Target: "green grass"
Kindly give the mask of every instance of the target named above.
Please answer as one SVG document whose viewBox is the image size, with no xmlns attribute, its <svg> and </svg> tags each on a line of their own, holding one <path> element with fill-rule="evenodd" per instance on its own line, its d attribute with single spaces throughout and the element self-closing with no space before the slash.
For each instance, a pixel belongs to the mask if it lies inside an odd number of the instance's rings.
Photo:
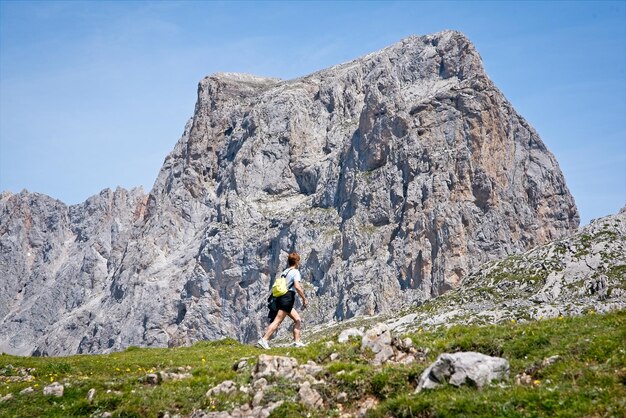
<svg viewBox="0 0 626 418">
<path fill-rule="evenodd" d="M 428 361 L 407 366 L 389 365 L 376 368 L 367 363 L 367 356 L 360 352 L 360 341 L 327 346 L 326 341 L 317 341 L 302 349 L 278 348 L 270 350 L 269 354 L 293 356 L 301 363 L 312 360 L 326 367 L 325 386 L 317 388 L 326 403 L 323 409 L 308 409 L 298 403 L 298 385 L 292 381 L 275 379 L 276 388 L 266 391 L 265 402 L 284 400 L 283 405 L 272 413 L 276 417 L 315 417 L 340 416 L 340 410 L 356 411 L 364 398 L 371 397 L 378 399 L 379 405 L 368 413 L 372 417 L 428 417 L 473 416 L 537 417 L 626 416 L 626 310 L 605 315 L 591 314 L 579 317 L 484 326 L 460 326 L 409 335 L 417 347 L 429 350 Z M 13 398 L 0 404 L 0 417 L 53 417 L 98 416 L 103 412 L 112 412 L 114 417 L 156 417 L 165 413 L 186 415 L 195 409 L 213 410 L 231 410 L 236 406 L 251 401 L 253 394 L 239 393 L 206 398 L 207 390 L 225 380 L 233 380 L 239 385 L 250 384 L 250 372 L 258 356 L 265 351 L 230 340 L 216 342 L 202 342 L 186 348 L 158 349 L 130 348 L 123 352 L 105 355 L 84 355 L 55 358 L 0 356 L 0 397 L 11 393 Z M 512 373 L 507 381 L 482 389 L 445 387 L 414 394 L 420 374 L 441 352 L 476 351 L 509 359 Z M 154 386 L 141 381 L 150 370 L 178 372 L 181 367 L 193 377 L 180 381 L 167 381 Z M 66 384 L 65 395 L 61 398 L 43 397 L 42 388 L 53 380 Z M 6 381 L 21 376 L 23 368 L 31 368 L 34 380 L 26 382 Z M 251 357 L 247 372 L 236 372 L 232 366 L 244 357 Z M 516 385 L 515 376 L 525 372 L 532 377 L 532 385 Z M 546 366 L 542 365 L 544 358 L 560 355 L 559 362 Z M 90 404 L 86 398 L 90 388 L 97 390 L 94 402 Z M 22 395 L 18 392 L 27 387 L 34 387 L 35 393 Z M 341 405 L 335 400 L 342 391 L 348 395 Z M 330 360 L 331 353 L 339 353 L 335 361 Z"/>
</svg>

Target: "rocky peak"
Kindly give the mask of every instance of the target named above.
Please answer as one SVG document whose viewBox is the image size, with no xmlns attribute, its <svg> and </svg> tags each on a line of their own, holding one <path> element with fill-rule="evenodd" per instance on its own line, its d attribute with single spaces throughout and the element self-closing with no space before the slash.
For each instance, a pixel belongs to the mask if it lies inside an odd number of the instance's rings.
<svg viewBox="0 0 626 418">
<path fill-rule="evenodd" d="M 23 300 L 0 321 L 0 343 L 4 351 L 57 354 L 112 351 L 131 345 L 167 346 L 230 336 L 245 341 L 256 339 L 264 327 L 265 299 L 271 279 L 282 267 L 290 250 L 303 254 L 302 272 L 312 303 L 305 320 L 317 323 L 394 310 L 402 303 L 420 303 L 458 285 L 472 269 L 483 263 L 567 235 L 578 227 L 579 217 L 557 162 L 528 123 L 521 118 L 485 74 L 476 48 L 460 32 L 446 31 L 433 35 L 409 38 L 361 58 L 292 81 L 221 72 L 200 81 L 195 110 L 175 148 L 166 159 L 148 198 L 131 194 L 99 204 L 89 203 L 67 210 L 61 203 L 38 208 L 43 217 L 57 216 L 70 226 L 73 220 L 86 227 L 67 226 L 57 235 L 45 235 L 51 247 L 60 249 L 38 269 L 40 277 L 56 277 L 58 297 L 69 302 L 42 318 Z M 3 234 L 3 270 L 21 284 L 36 280 L 31 274 L 15 268 L 25 238 L 13 229 Z M 2 198 L 0 230 L 13 219 L 10 199 Z M 9 300 L 18 292 L 12 286 L 6 294 Z M 108 235 L 114 224 L 121 233 Z M 85 256 L 88 274 L 82 277 Z"/>
</svg>

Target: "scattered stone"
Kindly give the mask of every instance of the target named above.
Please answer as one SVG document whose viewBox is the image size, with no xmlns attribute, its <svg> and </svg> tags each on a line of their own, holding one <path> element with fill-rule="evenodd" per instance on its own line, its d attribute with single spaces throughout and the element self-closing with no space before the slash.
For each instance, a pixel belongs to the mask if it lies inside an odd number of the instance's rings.
<svg viewBox="0 0 626 418">
<path fill-rule="evenodd" d="M 400 363 L 398 364 L 408 365 L 414 363 L 416 360 L 415 356 L 405 353 L 397 353 L 395 357 L 395 362 Z"/>
<path fill-rule="evenodd" d="M 2 381 L 3 379 L 5 383 L 10 383 L 29 382 L 36 379 L 33 376 L 29 374 L 19 374 L 21 375 L 2 376 Z M 18 371 L 22 371 L 26 369 L 18 369 Z"/>
<path fill-rule="evenodd" d="M 101 414 L 101 418 L 110 418 L 112 417 L 112 413 L 110 412 L 104 412 Z"/>
<path fill-rule="evenodd" d="M 326 372 L 325 368 L 316 364 L 314 361 L 308 361 L 307 363 L 299 367 L 296 373 L 297 377 L 302 378 L 307 376 L 316 377 L 321 374 Z"/>
<path fill-rule="evenodd" d="M 355 337 L 360 338 L 363 336 L 363 332 L 361 330 L 354 328 L 350 328 L 345 330 L 344 330 L 339 334 L 338 338 L 338 342 L 341 343 L 345 343 L 349 341 L 349 339 Z"/>
<path fill-rule="evenodd" d="M 546 367 L 556 363 L 557 362 L 561 360 L 561 356 L 557 355 L 543 359 L 542 366 Z"/>
<path fill-rule="evenodd" d="M 455 386 L 467 384 L 480 388 L 494 380 L 500 380 L 506 377 L 509 372 L 509 365 L 508 361 L 502 358 L 493 357 L 474 352 L 452 353 L 454 354 L 445 353 L 440 355 L 437 360 L 426 369 L 421 375 L 416 392 L 419 392 L 424 389 L 429 389 L 436 388 L 446 381 Z"/>
<path fill-rule="evenodd" d="M 252 403 L 253 406 L 256 407 L 262 404 L 265 394 L 263 389 L 260 389 L 260 390 L 256 392 L 253 398 Z"/>
<path fill-rule="evenodd" d="M 110 389 L 107 389 L 106 393 L 108 394 L 112 394 L 116 396 L 121 396 L 122 394 L 122 392 L 118 391 L 114 391 Z"/>
<path fill-rule="evenodd" d="M 20 391 L 20 394 L 23 395 L 29 394 L 34 392 L 34 389 L 32 387 L 28 387 Z"/>
<path fill-rule="evenodd" d="M 89 403 L 92 403 L 95 396 L 96 391 L 95 388 L 91 388 L 88 392 L 87 395 L 87 399 Z"/>
<path fill-rule="evenodd" d="M 341 356 L 337 353 L 332 353 L 329 358 L 331 361 L 335 361 Z"/>
<path fill-rule="evenodd" d="M 398 337 L 393 337 L 392 340 L 392 346 L 393 346 L 399 350 L 406 353 L 415 353 L 416 351 L 412 339 L 407 337 L 403 339 L 402 339 Z"/>
<path fill-rule="evenodd" d="M 383 349 L 391 344 L 391 334 L 388 326 L 383 323 L 379 323 L 369 330 L 365 332 L 362 338 L 361 349 L 363 351 L 369 349 L 376 354 L 383 350 Z"/>
<path fill-rule="evenodd" d="M 264 378 L 260 378 L 256 380 L 255 380 L 253 384 L 253 389 L 257 391 L 260 391 L 264 389 L 268 384 L 267 380 Z"/>
<path fill-rule="evenodd" d="M 533 381 L 533 377 L 525 373 L 520 374 L 522 375 L 517 375 L 516 378 L 516 384 L 519 385 L 531 385 Z"/>
<path fill-rule="evenodd" d="M 378 366 L 390 360 L 394 355 L 395 354 L 393 348 L 389 345 L 381 345 L 380 350 L 375 356 L 373 361 L 373 365 Z"/>
<path fill-rule="evenodd" d="M 262 354 L 259 357 L 253 373 L 253 378 L 255 380 L 261 377 L 275 376 L 289 379 L 294 377 L 298 364 L 297 360 L 291 357 L 277 356 L 273 356 Z"/>
<path fill-rule="evenodd" d="M 369 397 L 364 400 L 360 402 L 359 408 L 356 414 L 356 418 L 361 418 L 365 417 L 368 411 L 372 409 L 378 405 L 378 400 L 373 397 Z"/>
<path fill-rule="evenodd" d="M 239 372 L 249 368 L 249 365 L 248 360 L 251 358 L 249 357 L 248 357 L 238 360 L 238 362 L 233 365 L 233 370 Z"/>
<path fill-rule="evenodd" d="M 312 388 L 310 383 L 307 380 L 300 385 L 298 395 L 299 393 L 300 403 L 308 407 L 315 408 L 321 407 L 323 404 L 323 400 L 320 394 L 316 390 Z"/>
<path fill-rule="evenodd" d="M 282 405 L 283 401 L 280 401 L 271 403 L 266 406 L 256 406 L 251 409 L 249 405 L 245 404 L 234 409 L 230 412 L 225 411 L 207 412 L 200 410 L 193 411 L 189 418 L 231 418 L 235 417 L 256 418 L 266 418 L 277 408 Z"/>
<path fill-rule="evenodd" d="M 163 372 L 159 372 L 160 377 L 160 381 L 178 381 L 190 378 L 192 378 L 192 374 L 190 373 L 183 373 Z"/>
<path fill-rule="evenodd" d="M 4 396 L 5 397 L 0 397 L 0 403 L 3 403 L 12 399 L 13 397 L 14 396 L 10 393 Z"/>
<path fill-rule="evenodd" d="M 361 349 L 364 350 L 370 349 L 375 355 L 371 363 L 376 366 L 389 362 L 408 365 L 416 361 L 416 360 L 425 361 L 427 351 L 423 350 L 418 351 L 414 346 L 412 340 L 409 338 L 402 339 L 392 335 L 389 328 L 386 324 L 380 323 L 363 334 Z"/>
<path fill-rule="evenodd" d="M 151 385 L 155 385 L 160 384 L 161 380 L 161 375 L 158 373 L 149 373 L 144 377 L 139 381 L 141 381 Z"/>
<path fill-rule="evenodd" d="M 227 380 L 209 390 L 206 394 L 207 398 L 218 394 L 229 394 L 235 392 L 237 389 L 236 383 L 230 380 Z"/>
<path fill-rule="evenodd" d="M 341 392 L 336 396 L 335 400 L 339 403 L 344 403 L 348 401 L 348 396 L 346 392 Z"/>
<path fill-rule="evenodd" d="M 57 382 L 55 382 L 50 385 L 46 386 L 43 390 L 43 394 L 46 396 L 51 395 L 49 396 L 62 397 L 64 393 L 64 386 Z"/>
</svg>

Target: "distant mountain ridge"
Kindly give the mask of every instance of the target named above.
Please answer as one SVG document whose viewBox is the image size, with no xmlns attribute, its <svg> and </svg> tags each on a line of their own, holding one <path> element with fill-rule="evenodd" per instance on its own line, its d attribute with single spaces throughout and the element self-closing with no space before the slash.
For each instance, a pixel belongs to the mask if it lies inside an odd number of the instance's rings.
<svg viewBox="0 0 626 418">
<path fill-rule="evenodd" d="M 459 285 L 469 272 L 485 263 L 574 233 L 579 223 L 578 212 L 557 163 L 532 127 L 520 117 L 484 72 L 480 57 L 471 42 L 459 32 L 446 31 L 432 35 L 412 37 L 356 60 L 289 81 L 230 73 L 215 74 L 200 81 L 195 111 L 173 151 L 167 156 L 151 192 L 106 190 L 82 204 L 69 207 L 45 196 L 31 193 L 1 194 L 0 212 L 0 350 L 10 353 L 48 355 L 109 352 L 131 346 L 174 346 L 229 336 L 246 342 L 257 338 L 265 324 L 265 298 L 272 276 L 282 267 L 290 250 L 301 252 L 307 291 L 317 303 L 306 314 L 317 323 L 394 311 L 403 304 L 421 303 Z"/>
</svg>

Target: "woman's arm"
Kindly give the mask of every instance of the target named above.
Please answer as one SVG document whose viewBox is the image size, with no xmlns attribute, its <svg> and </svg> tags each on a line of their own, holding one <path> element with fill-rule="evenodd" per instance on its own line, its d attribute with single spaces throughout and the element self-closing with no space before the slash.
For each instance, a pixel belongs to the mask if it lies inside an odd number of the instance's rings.
<svg viewBox="0 0 626 418">
<path fill-rule="evenodd" d="M 305 296 L 304 292 L 300 284 L 300 281 L 295 281 L 294 284 L 294 288 L 301 298 L 302 300 L 303 308 L 304 310 L 307 306 L 307 300 Z"/>
</svg>

